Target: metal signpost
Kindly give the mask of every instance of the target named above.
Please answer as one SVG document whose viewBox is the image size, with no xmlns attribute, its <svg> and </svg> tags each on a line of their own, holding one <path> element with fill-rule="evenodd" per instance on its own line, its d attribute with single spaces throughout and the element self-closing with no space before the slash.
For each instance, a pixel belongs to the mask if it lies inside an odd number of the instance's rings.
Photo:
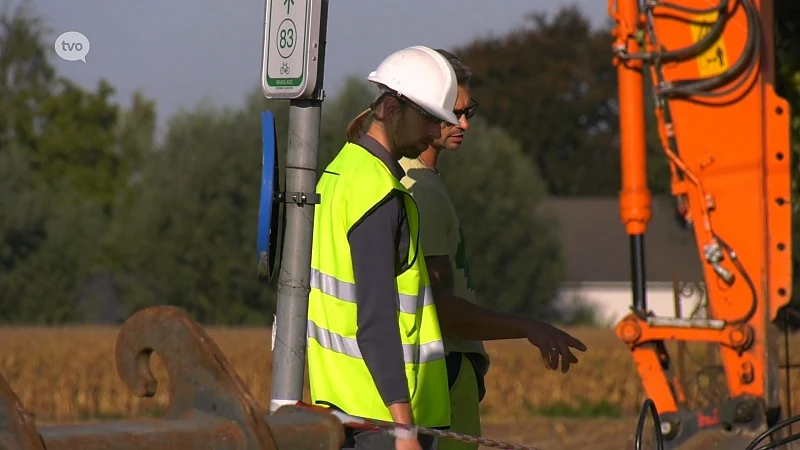
<svg viewBox="0 0 800 450">
<path fill-rule="evenodd" d="M 265 10 L 265 27 L 262 70 L 262 90 L 267 99 L 290 99 L 289 125 L 285 175 L 285 188 L 275 201 L 285 202 L 285 233 L 279 274 L 277 308 L 273 332 L 274 361 L 271 394 L 271 412 L 282 404 L 302 400 L 304 375 L 311 247 L 313 229 L 314 205 L 320 201 L 316 189 L 321 107 L 324 98 L 323 83 L 328 4 L 328 0 L 267 0 Z"/>
</svg>

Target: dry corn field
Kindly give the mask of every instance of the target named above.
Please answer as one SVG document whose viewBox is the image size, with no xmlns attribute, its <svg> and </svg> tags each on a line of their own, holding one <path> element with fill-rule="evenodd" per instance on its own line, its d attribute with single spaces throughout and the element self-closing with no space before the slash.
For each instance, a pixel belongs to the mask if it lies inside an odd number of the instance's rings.
<svg viewBox="0 0 800 450">
<path fill-rule="evenodd" d="M 590 348 L 568 374 L 545 370 L 537 349 L 524 340 L 486 344 L 493 360 L 486 382 L 488 393 L 482 404 L 482 417 L 487 437 L 550 449 L 580 448 L 589 443 L 600 450 L 599 442 L 609 442 L 609 449 L 618 448 L 635 429 L 636 416 L 644 397 L 627 349 L 609 329 L 570 329 Z M 138 399 L 129 393 L 117 376 L 114 360 L 114 346 L 117 329 L 113 327 L 77 327 L 73 328 L 0 328 L 0 372 L 8 381 L 27 409 L 33 413 L 40 424 L 109 419 L 130 419 L 158 416 L 167 403 L 165 370 L 156 357 L 153 369 L 161 385 L 155 399 Z M 207 332 L 218 344 L 255 397 L 268 406 L 271 376 L 270 329 L 207 328 Z M 705 345 L 690 348 L 686 363 L 688 378 L 696 374 L 699 364 L 708 364 Z M 794 412 L 800 411 L 800 372 L 792 375 Z M 795 336 L 790 345 L 795 349 L 794 362 L 800 362 L 800 340 Z M 699 383 L 690 378 L 684 385 L 690 395 L 696 392 Z M 670 349 L 674 360 L 677 354 L 674 344 Z"/>
</svg>

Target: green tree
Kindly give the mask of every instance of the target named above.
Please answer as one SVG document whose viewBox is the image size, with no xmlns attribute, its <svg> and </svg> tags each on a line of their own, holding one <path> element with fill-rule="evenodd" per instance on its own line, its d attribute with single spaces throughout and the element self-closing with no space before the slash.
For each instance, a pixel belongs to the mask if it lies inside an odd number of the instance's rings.
<svg viewBox="0 0 800 450">
<path fill-rule="evenodd" d="M 121 170 L 121 156 L 113 153 L 114 131 L 119 107 L 109 101 L 115 90 L 104 80 L 99 81 L 96 92 L 85 91 L 70 81 L 56 74 L 48 59 L 43 37 L 46 29 L 40 19 L 34 15 L 29 3 L 24 2 L 11 14 L 6 8 L 0 18 L 0 32 L 2 47 L 0 58 L 0 125 L 3 131 L 0 144 L 10 145 L 14 142 L 28 150 L 35 183 L 53 188 L 53 183 L 66 181 L 79 193 L 107 208 L 113 200 L 118 177 L 125 175 Z"/>
<path fill-rule="evenodd" d="M 257 280 L 255 248 L 261 173 L 261 137 L 260 112 L 271 108 L 275 114 L 280 149 L 286 149 L 287 102 L 268 102 L 257 89 L 248 95 L 245 107 L 239 110 L 221 109 L 203 105 L 190 112 L 180 113 L 170 120 L 168 133 L 163 147 L 148 155 L 130 207 L 120 213 L 120 227 L 115 231 L 116 254 L 122 268 L 119 278 L 127 313 L 154 304 L 169 304 L 183 307 L 203 323 L 264 323 L 274 309 L 274 285 L 266 287 Z"/>
<path fill-rule="evenodd" d="M 0 173 L 0 274 L 0 321 L 56 323 L 81 319 L 78 306 L 80 294 L 99 253 L 98 239 L 106 228 L 121 172 L 120 157 L 112 152 L 118 107 L 109 101 L 113 89 L 102 81 L 95 92 L 85 91 L 57 74 L 49 62 L 43 38 L 45 28 L 26 2 L 11 11 L 5 5 L 0 20 Z"/>
<path fill-rule="evenodd" d="M 457 51 L 474 72 L 473 94 L 481 104 L 482 112 L 490 124 L 503 127 L 521 142 L 523 151 L 546 177 L 548 192 L 561 195 L 614 195 L 619 189 L 619 156 L 614 147 L 616 119 L 613 102 L 616 82 L 614 68 L 609 64 L 610 38 L 605 31 L 592 31 L 589 21 L 575 6 L 562 9 L 551 19 L 542 13 L 532 13 L 527 18 L 528 24 L 503 36 L 475 40 Z"/>
<path fill-rule="evenodd" d="M 616 196 L 620 189 L 620 160 L 616 70 L 612 63 L 610 27 L 593 29 L 589 20 L 575 5 L 563 8 L 551 17 L 540 12 L 528 15 L 526 25 L 504 35 L 476 39 L 456 50 L 474 72 L 473 94 L 480 103 L 485 118 L 493 125 L 502 127 L 522 144 L 522 150 L 537 166 L 551 195 Z M 648 143 L 651 189 L 656 193 L 668 192 L 669 171 L 655 133 L 651 132 Z"/>
<path fill-rule="evenodd" d="M 31 168 L 28 149 L 12 143 L 0 152 L 0 212 L 0 274 L 0 323 L 61 323 L 83 319 L 78 307 L 78 298 L 91 269 L 93 241 L 103 231 L 106 221 L 98 205 L 83 200 L 68 182 L 53 182 L 51 189 L 34 184 L 35 173 Z"/>
</svg>

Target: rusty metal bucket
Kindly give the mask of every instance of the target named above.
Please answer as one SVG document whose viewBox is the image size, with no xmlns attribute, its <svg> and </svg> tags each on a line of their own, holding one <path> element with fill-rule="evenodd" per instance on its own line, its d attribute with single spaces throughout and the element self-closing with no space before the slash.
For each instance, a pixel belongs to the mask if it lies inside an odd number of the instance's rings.
<svg viewBox="0 0 800 450">
<path fill-rule="evenodd" d="M 183 309 L 170 306 L 157 306 L 144 309 L 131 316 L 121 327 L 116 343 L 116 365 L 119 376 L 130 391 L 138 397 L 153 397 L 159 385 L 150 369 L 150 356 L 155 352 L 163 362 L 168 374 L 169 405 L 164 417 L 150 420 L 112 421 L 94 424 L 56 425 L 37 427 L 33 415 L 27 412 L 6 380 L 0 375 L 0 450 L 87 449 L 260 449 L 267 450 L 302 449 L 339 450 L 344 442 L 344 426 L 330 414 L 286 406 L 271 415 L 256 401 L 217 345 Z"/>
</svg>

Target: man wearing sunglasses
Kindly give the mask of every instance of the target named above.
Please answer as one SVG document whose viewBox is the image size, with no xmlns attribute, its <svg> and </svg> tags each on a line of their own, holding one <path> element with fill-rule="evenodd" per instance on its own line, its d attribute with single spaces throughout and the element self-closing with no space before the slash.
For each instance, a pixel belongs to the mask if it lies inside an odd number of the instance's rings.
<svg viewBox="0 0 800 450">
<path fill-rule="evenodd" d="M 459 223 L 459 219 L 437 167 L 437 163 L 443 151 L 455 151 L 459 149 L 469 125 L 469 119 L 475 115 L 478 105 L 470 96 L 471 71 L 458 57 L 445 50 L 436 49 L 449 61 L 455 72 L 458 86 L 454 113 L 458 120 L 456 124 L 442 124 L 441 137 L 435 140 L 417 157 L 404 157 L 400 162 L 407 175 L 401 180 L 417 203 L 420 213 L 420 241 L 424 254 L 444 341 L 450 398 L 451 430 L 473 436 L 481 436 L 479 404 L 485 394 L 484 378 L 489 368 L 489 358 L 482 341 L 526 338 L 540 349 L 545 366 L 553 370 L 558 369 L 560 356 L 563 373 L 567 371 L 571 363 L 578 363 L 569 346 L 585 352 L 586 348 L 580 341 L 547 323 L 529 317 L 499 313 L 473 304 L 475 297 L 470 278 L 463 233 Z M 478 450 L 478 445 L 447 439 L 438 441 L 438 450 Z"/>
</svg>

